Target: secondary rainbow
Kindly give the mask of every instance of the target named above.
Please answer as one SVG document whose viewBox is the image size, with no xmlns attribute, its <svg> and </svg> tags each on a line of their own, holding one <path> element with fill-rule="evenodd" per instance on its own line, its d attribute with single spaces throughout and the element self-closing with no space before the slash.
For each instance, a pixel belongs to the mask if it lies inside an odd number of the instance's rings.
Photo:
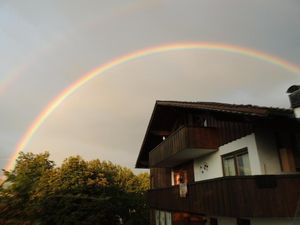
<svg viewBox="0 0 300 225">
<path fill-rule="evenodd" d="M 204 50 L 221 51 L 229 53 L 237 54 L 253 58 L 273 64 L 294 73 L 300 74 L 300 67 L 278 57 L 263 52 L 248 48 L 220 43 L 200 42 L 189 42 L 187 43 L 175 43 L 156 46 L 138 50 L 114 59 L 102 65 L 87 73 L 69 86 L 53 99 L 36 118 L 19 141 L 8 163 L 5 168 L 8 170 L 12 168 L 18 153 L 24 149 L 31 139 L 34 134 L 49 116 L 65 99 L 90 80 L 116 66 L 136 59 L 156 54 L 173 51 L 188 50 Z"/>
</svg>

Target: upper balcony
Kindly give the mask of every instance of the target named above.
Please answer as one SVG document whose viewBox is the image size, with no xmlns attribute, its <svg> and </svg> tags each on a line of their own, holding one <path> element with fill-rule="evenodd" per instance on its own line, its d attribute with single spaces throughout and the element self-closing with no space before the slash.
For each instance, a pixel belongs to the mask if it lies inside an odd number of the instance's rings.
<svg viewBox="0 0 300 225">
<path fill-rule="evenodd" d="M 149 153 L 149 163 L 150 167 L 173 167 L 180 164 L 185 162 L 199 157 L 212 152 L 217 151 L 219 143 L 218 134 L 216 128 L 203 127 L 189 127 L 183 126 L 174 132 L 169 136 Z"/>
<path fill-rule="evenodd" d="M 202 214 L 227 217 L 294 217 L 294 216 L 300 196 L 300 174 L 294 174 L 292 175 L 268 175 L 246 176 L 240 176 L 224 177 L 192 183 L 187 185 L 187 196 L 184 198 L 180 197 L 178 185 L 167 188 L 153 189 L 148 192 L 148 199 L 150 208 L 168 211 L 181 211 L 189 213 Z"/>
</svg>

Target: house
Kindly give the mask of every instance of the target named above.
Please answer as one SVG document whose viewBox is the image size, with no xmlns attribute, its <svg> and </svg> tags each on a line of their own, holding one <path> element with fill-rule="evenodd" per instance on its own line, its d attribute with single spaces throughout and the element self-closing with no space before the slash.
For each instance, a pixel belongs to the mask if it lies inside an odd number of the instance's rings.
<svg viewBox="0 0 300 225">
<path fill-rule="evenodd" d="M 150 168 L 151 188 L 148 193 L 148 199 L 150 207 L 150 225 L 203 225 L 273 225 L 294 224 L 296 211 L 300 212 L 299 200 L 300 195 L 300 86 L 294 85 L 288 89 L 292 108 L 288 109 L 247 105 L 242 105 L 208 102 L 193 102 L 157 101 L 154 108 L 137 160 L 136 168 Z"/>
</svg>

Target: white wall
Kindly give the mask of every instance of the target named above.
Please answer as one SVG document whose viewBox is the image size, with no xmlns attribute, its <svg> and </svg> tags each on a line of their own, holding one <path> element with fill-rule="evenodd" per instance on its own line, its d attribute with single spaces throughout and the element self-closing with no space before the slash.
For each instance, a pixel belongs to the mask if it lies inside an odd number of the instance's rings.
<svg viewBox="0 0 300 225">
<path fill-rule="evenodd" d="M 272 131 L 264 129 L 260 129 L 255 132 L 256 140 L 258 151 L 258 153 L 263 174 L 277 174 L 281 173 L 281 168 L 277 147 L 275 136 L 275 135 Z"/>
<path fill-rule="evenodd" d="M 261 164 L 260 164 L 257 147 L 254 133 L 251 134 L 231 142 L 219 147 L 218 151 L 195 160 L 194 161 L 194 169 L 195 181 L 199 181 L 209 179 L 215 178 L 223 176 L 221 157 L 222 155 L 242 149 L 246 147 L 248 148 L 249 159 L 250 163 L 251 173 L 253 175 L 258 175 L 262 174 Z M 201 171 L 200 166 L 206 164 L 208 165 L 208 169 Z"/>
<path fill-rule="evenodd" d="M 294 109 L 294 113 L 296 118 L 300 118 L 300 107 L 298 107 Z"/>
</svg>

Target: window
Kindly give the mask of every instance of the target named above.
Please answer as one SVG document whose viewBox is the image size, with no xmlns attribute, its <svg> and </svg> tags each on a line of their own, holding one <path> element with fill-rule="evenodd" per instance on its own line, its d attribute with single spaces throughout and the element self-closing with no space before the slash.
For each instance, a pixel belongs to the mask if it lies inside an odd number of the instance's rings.
<svg viewBox="0 0 300 225">
<path fill-rule="evenodd" d="M 155 225 L 160 225 L 160 211 L 159 210 L 155 210 Z"/>
<path fill-rule="evenodd" d="M 155 225 L 172 225 L 172 216 L 170 212 L 163 211 L 157 210 L 155 210 Z"/>
<path fill-rule="evenodd" d="M 182 197 L 186 197 L 187 193 L 187 185 L 188 181 L 187 172 L 186 170 L 176 170 L 171 172 L 173 177 L 172 181 L 172 185 L 179 185 L 179 196 Z"/>
<path fill-rule="evenodd" d="M 179 185 L 181 183 L 186 183 L 188 182 L 187 177 L 187 171 L 185 170 L 176 170 L 178 171 L 173 171 L 174 177 L 174 185 Z"/>
<path fill-rule="evenodd" d="M 166 220 L 165 222 L 166 219 L 165 216 L 165 212 L 164 211 L 160 211 L 160 220 L 159 218 L 160 224 L 158 225 L 165 225 Z"/>
<path fill-rule="evenodd" d="M 224 155 L 222 156 L 223 170 L 224 176 L 236 176 L 251 175 L 251 171 L 250 166 L 249 157 L 247 148 L 243 149 L 242 149 L 229 154 Z"/>
<path fill-rule="evenodd" d="M 166 225 L 172 225 L 172 216 L 170 212 L 166 212 Z"/>
</svg>

